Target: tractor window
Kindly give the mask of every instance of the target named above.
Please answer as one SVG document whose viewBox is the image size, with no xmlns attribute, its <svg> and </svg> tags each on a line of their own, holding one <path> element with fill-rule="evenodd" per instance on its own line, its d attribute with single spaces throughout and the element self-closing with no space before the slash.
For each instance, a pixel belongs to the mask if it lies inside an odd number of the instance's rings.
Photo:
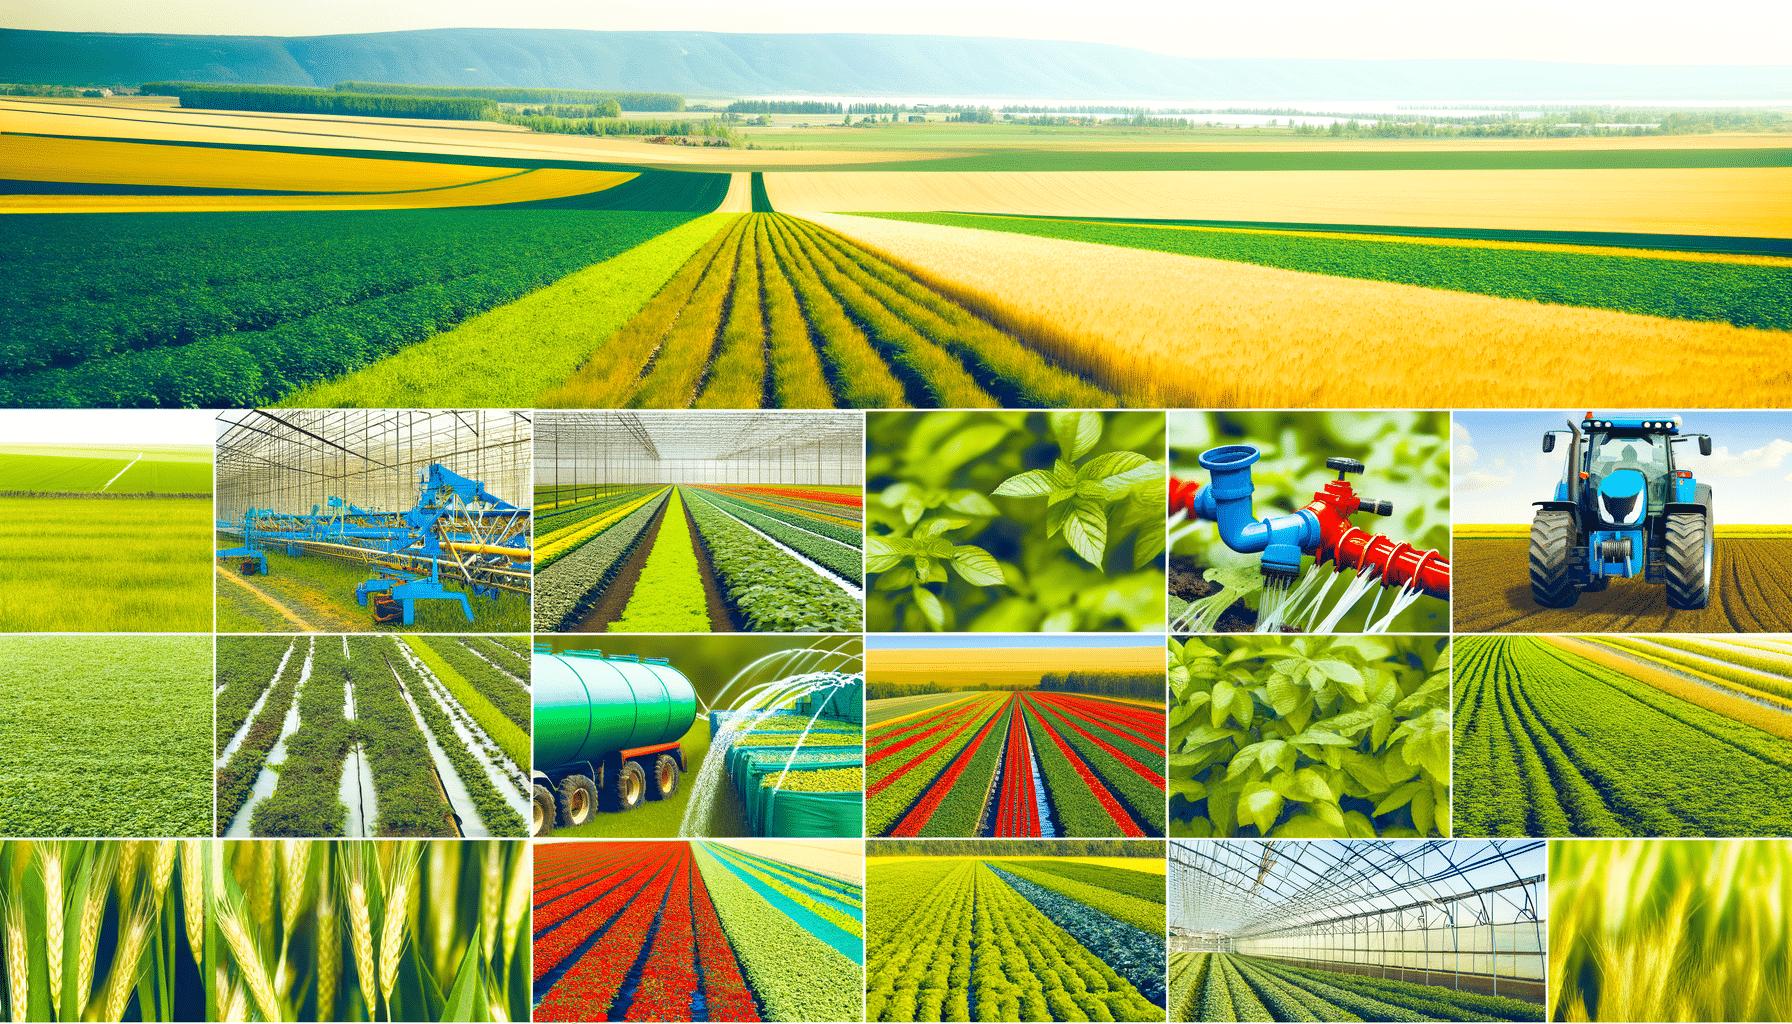
<svg viewBox="0 0 1792 1024">
<path fill-rule="evenodd" d="M 1647 493 L 1650 504 L 1660 504 L 1666 500 L 1669 471 L 1667 444 L 1665 436 L 1596 434 L 1591 439 L 1590 478 L 1595 484 L 1610 472 L 1621 469 L 1635 469 L 1642 473 L 1647 482 Z"/>
</svg>

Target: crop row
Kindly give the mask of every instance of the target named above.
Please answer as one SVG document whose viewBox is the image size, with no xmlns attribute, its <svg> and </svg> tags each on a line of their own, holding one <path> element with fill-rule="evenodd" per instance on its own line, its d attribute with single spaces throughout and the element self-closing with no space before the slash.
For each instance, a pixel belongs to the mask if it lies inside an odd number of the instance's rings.
<svg viewBox="0 0 1792 1024">
<path fill-rule="evenodd" d="M 887 745 L 880 751 L 871 752 L 867 765 L 867 834 L 880 835 L 886 833 L 923 792 L 935 787 L 938 776 L 949 765 L 959 761 L 959 755 L 975 738 L 986 734 L 991 724 L 998 721 L 1003 699 L 992 696 L 978 699 L 960 707 L 956 714 L 929 729 Z"/>
<path fill-rule="evenodd" d="M 863 495 L 856 492 L 841 492 L 809 489 L 799 486 L 749 485 L 736 485 L 727 489 L 761 494 L 788 499 L 861 509 L 863 504 Z"/>
<path fill-rule="evenodd" d="M 487 687 L 475 687 L 461 670 L 462 666 L 449 664 L 442 655 L 455 645 L 451 639 L 411 637 L 403 641 L 471 717 L 481 730 L 519 767 L 530 764 L 529 709 L 528 696 L 524 694 L 520 713 L 524 716 L 521 725 L 507 711 L 502 711 L 486 697 L 487 691 L 507 690 L 517 691 L 515 684 L 505 679 L 486 679 Z M 491 668 L 480 663 L 477 667 L 491 676 L 498 675 Z M 470 655 L 460 652 L 461 659 L 471 659 Z"/>
<path fill-rule="evenodd" d="M 662 488 L 655 485 L 634 485 L 620 487 L 562 507 L 547 506 L 545 511 L 539 511 L 541 494 L 537 492 L 538 510 L 534 512 L 536 539 L 538 545 L 554 540 L 593 518 L 615 509 L 629 504 Z"/>
<path fill-rule="evenodd" d="M 306 658 L 305 652 L 295 649 L 246 732 L 242 741 L 227 763 L 217 771 L 215 825 L 215 834 L 221 836 L 247 800 L 272 748 L 280 737 Z"/>
<path fill-rule="evenodd" d="M 1165 1014 L 1095 951 L 1080 944 L 988 867 L 974 860 L 940 860 L 945 863 L 905 862 L 873 868 L 872 889 L 880 898 L 868 908 L 872 918 L 868 946 L 866 1019 L 882 1021 L 969 1020 L 973 1000 L 980 1020 L 1163 1020 Z M 1162 992 L 1161 967 L 1157 966 L 1155 989 Z M 1135 974 L 1151 969 L 1146 963 L 1138 963 Z M 1161 952 L 1150 958 L 1161 965 Z"/>
<path fill-rule="evenodd" d="M 1542 1006 L 1508 998 L 1482 996 L 1447 988 L 1287 965 L 1276 961 L 1225 953 L 1172 953 L 1170 961 L 1172 1019 L 1195 1021 L 1354 1021 L 1399 1022 L 1477 1020 L 1541 1021 L 1545 1019 Z"/>
<path fill-rule="evenodd" d="M 494 784 L 485 765 L 471 753 L 454 726 L 452 707 L 444 707 L 432 689 L 408 661 L 400 657 L 391 661 L 415 702 L 426 726 L 450 762 L 467 791 L 482 822 L 493 837 L 522 837 L 526 835 L 524 821 Z M 465 724 L 474 736 L 481 735 L 475 723 L 469 720 Z M 521 793 L 521 782 L 512 780 L 512 785 Z M 498 761 L 488 753 L 492 765 L 499 765 Z"/>
<path fill-rule="evenodd" d="M 1532 638 L 1471 638 L 1463 643 L 1456 670 L 1458 701 L 1456 757 L 1461 831 L 1478 835 L 1779 835 L 1792 829 L 1792 815 L 1782 797 L 1792 785 L 1792 743 L 1730 719 L 1602 666 Z"/>
<path fill-rule="evenodd" d="M 1040 860 L 1028 863 L 1030 869 L 1158 904 L 1165 903 L 1166 877 L 1162 875 L 1072 860 Z"/>
<path fill-rule="evenodd" d="M 449 810 L 437 788 L 432 757 L 409 704 L 405 700 L 388 659 L 397 657 L 395 637 L 350 637 L 349 675 L 352 681 L 355 714 L 363 751 L 372 774 L 378 812 L 371 828 L 380 837 L 451 835 Z"/>
<path fill-rule="evenodd" d="M 531 695 L 519 683 L 498 671 L 490 664 L 465 648 L 463 638 L 437 637 L 419 642 L 425 644 L 440 662 L 444 662 L 516 727 L 526 732 L 531 726 Z M 527 670 L 519 678 L 528 679 Z"/>
<path fill-rule="evenodd" d="M 1011 698 L 1008 703 L 1009 709 L 1006 745 L 997 803 L 997 811 L 992 835 L 999 837 L 1041 837 L 1043 833 L 1039 812 L 1039 802 L 1034 783 L 1034 760 L 1025 720 L 1018 702 Z"/>
<path fill-rule="evenodd" d="M 1013 865 L 999 866 L 992 864 L 991 869 L 1029 903 L 1138 990 L 1146 999 L 1159 1006 L 1165 1005 L 1165 984 L 1162 935 L 1139 928 L 1103 912 L 1098 908 L 1056 892 L 1029 880 L 1013 870 Z M 1159 924 L 1163 912 L 1159 907 Z"/>
<path fill-rule="evenodd" d="M 1030 860 L 1000 864 L 1005 870 L 1041 888 L 1082 904 L 1141 931 L 1161 937 L 1165 934 L 1165 910 L 1163 904 L 1040 870 Z M 1036 863 L 1054 864 L 1067 862 L 1048 861 Z"/>
<path fill-rule="evenodd" d="M 519 650 L 515 647 L 501 641 L 509 638 L 476 637 L 462 637 L 459 642 L 477 656 L 482 657 L 526 686 L 530 679 L 530 653 L 528 649 Z"/>
<path fill-rule="evenodd" d="M 1005 723 L 1004 704 L 994 708 L 963 749 L 972 752 L 970 756 L 950 756 L 939 773 L 895 824 L 889 834 L 901 837 L 921 835 L 966 836 L 974 833 L 979 823 L 1001 742 L 1001 728 Z M 888 804 L 895 804 L 912 785 L 899 783 L 884 790 L 880 797 Z M 926 782 L 926 768 L 911 776 L 914 786 Z"/>
<path fill-rule="evenodd" d="M 831 506 L 829 511 L 813 510 L 793 501 L 777 499 L 762 495 L 732 493 L 730 489 L 709 487 L 704 490 L 711 498 L 724 506 L 747 509 L 770 518 L 817 533 L 850 546 L 863 549 L 863 524 L 856 516 L 841 515 L 837 510 L 839 506 Z"/>
<path fill-rule="evenodd" d="M 723 231 L 702 248 L 634 319 L 605 343 L 601 354 L 563 387 L 543 396 L 544 403 L 567 407 L 624 407 L 747 406 L 885 408 L 912 406 L 987 407 L 1107 407 L 1114 396 L 1053 365 L 1049 359 L 886 260 L 813 223 L 775 214 L 750 214 Z"/>
<path fill-rule="evenodd" d="M 668 490 L 657 499 L 650 501 L 564 557 L 550 568 L 537 567 L 534 578 L 534 614 L 536 629 L 543 632 L 559 630 L 580 611 L 588 596 L 602 591 L 613 579 L 671 495 Z"/>
<path fill-rule="evenodd" d="M 777 868 L 761 859 L 743 856 L 732 848 L 722 845 L 708 847 L 708 853 L 725 866 L 734 868 L 770 887 L 780 895 L 829 923 L 849 933 L 855 938 L 862 938 L 862 923 L 855 908 L 842 905 L 836 895 Z"/>
<path fill-rule="evenodd" d="M 1165 759 L 1161 751 L 1162 716 L 1152 716 L 1144 720 L 1155 721 L 1155 726 L 1127 726 L 1116 720 L 1125 712 L 1051 695 L 1033 694 L 1026 699 L 1045 714 L 1055 725 L 1068 729 L 1076 739 L 1087 741 L 1093 754 L 1092 762 L 1104 767 L 1113 767 L 1113 775 L 1121 779 L 1136 778 L 1152 786 L 1161 794 L 1165 788 Z M 1148 802 L 1152 799 L 1142 788 L 1136 788 L 1140 798 Z"/>
<path fill-rule="evenodd" d="M 253 808 L 250 824 L 253 835 L 301 838 L 343 835 L 347 809 L 339 797 L 343 766 L 354 740 L 354 729 L 344 717 L 346 668 L 341 638 L 324 635 L 311 645 L 311 669 L 298 696 L 299 726 L 285 743 L 285 759 L 278 767 L 278 781 L 274 793 Z"/>
<path fill-rule="evenodd" d="M 711 631 L 707 592 L 678 487 L 674 488 L 666 503 L 660 529 L 622 614 L 609 628 L 615 632 L 640 633 L 697 633 Z"/>
<path fill-rule="evenodd" d="M 863 620 L 863 602 L 850 596 L 709 503 L 701 494 L 693 491 L 690 512 L 728 601 L 740 612 L 750 630 L 764 632 L 848 632 L 861 628 Z"/>
<path fill-rule="evenodd" d="M 858 548 L 821 536 L 806 528 L 792 526 L 780 519 L 775 519 L 741 504 L 710 495 L 709 499 L 715 507 L 749 525 L 814 562 L 857 585 L 863 585 L 863 552 Z"/>
<path fill-rule="evenodd" d="M 1753 693 L 1781 704 L 1792 704 L 1792 655 L 1730 642 L 1691 637 L 1651 636 L 1646 643 L 1633 640 L 1621 641 L 1626 648 L 1656 661 L 1667 661 L 1682 669 L 1691 669 L 1702 675 L 1716 676 L 1721 683 L 1738 685 Z M 1695 657 L 1677 657 L 1660 649 L 1666 647 Z"/>
<path fill-rule="evenodd" d="M 608 1019 L 628 973 L 617 966 L 637 962 L 676 883 L 681 879 L 688 894 L 690 861 L 688 846 L 666 851 L 659 864 L 636 875 L 652 874 L 632 899 L 617 908 L 621 912 L 601 928 L 599 920 L 591 920 L 592 928 L 584 934 L 568 931 L 576 927 L 576 920 L 567 922 L 555 933 L 562 945 L 573 940 L 588 945 L 546 993 L 536 1010 L 537 1018 L 547 1020 L 581 1020 Z M 542 968 L 537 964 L 538 981 Z"/>
<path fill-rule="evenodd" d="M 215 699 L 215 748 L 219 756 L 248 717 L 256 702 L 272 683 L 289 651 L 302 658 L 292 640 L 282 637 L 243 637 L 217 644 L 215 676 L 220 688 Z"/>
<path fill-rule="evenodd" d="M 91 217 L 22 216 L 8 223 L 8 292 L 0 313 L 0 403 L 9 406 L 243 406 L 269 403 L 301 387 L 349 372 L 594 263 L 611 258 L 693 218 L 689 213 L 493 209 L 369 210 L 347 218 L 331 212 L 97 214 Z"/>
<path fill-rule="evenodd" d="M 626 500 L 608 503 L 599 514 L 583 519 L 577 523 L 556 529 L 543 538 L 537 538 L 535 553 L 537 569 L 545 569 L 641 507 L 649 503 L 654 496 L 667 489 L 661 488 L 644 494 L 631 494 Z"/>
<path fill-rule="evenodd" d="M 1126 837 L 1139 837 L 1145 834 L 1129 811 L 1104 781 L 1065 738 L 1041 720 L 1035 707 L 1023 700 L 1023 712 L 1031 736 L 1045 740 L 1033 744 L 1050 795 L 1055 816 L 1063 834 L 1070 836 L 1112 836 L 1117 831 Z M 1161 815 L 1161 799 L 1156 806 Z"/>
</svg>

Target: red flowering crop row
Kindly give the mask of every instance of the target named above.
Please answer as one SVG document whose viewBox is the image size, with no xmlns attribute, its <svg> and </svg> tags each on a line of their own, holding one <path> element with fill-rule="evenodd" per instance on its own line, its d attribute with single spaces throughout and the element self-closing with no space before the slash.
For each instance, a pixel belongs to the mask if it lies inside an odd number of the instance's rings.
<svg viewBox="0 0 1792 1024">
<path fill-rule="evenodd" d="M 536 1020 L 566 1021 L 607 1019 L 630 968 L 637 960 L 680 872 L 688 878 L 691 857 L 688 843 L 676 843 L 653 858 L 659 862 L 648 881 L 596 941 L 550 990 L 534 1014 Z M 541 967 L 538 961 L 536 968 L 539 979 Z"/>
<path fill-rule="evenodd" d="M 623 870 L 629 872 L 626 878 L 597 900 L 568 916 L 562 912 L 563 924 L 547 935 L 539 937 L 534 941 L 534 980 L 538 981 L 558 966 L 601 927 L 625 907 L 638 904 L 644 890 L 661 874 L 658 859 L 650 847 L 632 858 Z M 545 925 L 539 915 L 533 925 L 539 931 Z M 662 893 L 667 879 L 660 879 Z"/>
<path fill-rule="evenodd" d="M 1055 729 L 1060 724 L 1092 743 L 1098 748 L 1111 756 L 1123 766 L 1154 785 L 1161 791 L 1165 789 L 1166 782 L 1163 776 L 1135 759 L 1100 737 L 1093 734 L 1063 709 L 1040 701 L 1037 706 L 1042 713 L 1041 720 L 1047 722 L 1048 726 Z"/>
<path fill-rule="evenodd" d="M 1097 775 L 1086 763 L 1043 718 L 1034 707 L 1033 713 L 1045 736 L 1049 738 L 1060 754 L 1086 786 L 1103 811 L 1112 819 L 1125 837 L 1142 837 L 1144 833 L 1133 820 L 1131 816 Z M 1059 787 L 1054 783 L 1054 794 L 1059 794 Z"/>
<path fill-rule="evenodd" d="M 994 834 L 999 837 L 1039 837 L 1042 833 L 1034 785 L 1030 740 L 1020 707 L 1017 701 L 1012 711 Z"/>
<path fill-rule="evenodd" d="M 939 806 L 948 796 L 971 761 L 971 756 L 960 756 L 952 760 L 931 787 L 927 789 L 915 805 L 898 823 L 890 834 L 897 837 L 912 837 L 917 836 Z M 991 715 L 976 735 L 966 747 L 966 751 L 974 751 L 978 749 L 996 723 L 1003 717 L 999 714 Z"/>
<path fill-rule="evenodd" d="M 854 507 L 862 507 L 863 501 L 862 495 L 857 493 L 841 493 L 811 490 L 797 487 L 757 486 L 748 485 L 729 489 L 769 494 Z"/>
</svg>

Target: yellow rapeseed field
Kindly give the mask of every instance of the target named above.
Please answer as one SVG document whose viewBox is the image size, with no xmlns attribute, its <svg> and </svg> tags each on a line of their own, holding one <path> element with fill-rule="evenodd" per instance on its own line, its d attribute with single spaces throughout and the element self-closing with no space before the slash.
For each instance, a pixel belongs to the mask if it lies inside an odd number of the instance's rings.
<svg viewBox="0 0 1792 1024">
<path fill-rule="evenodd" d="M 0 162 L 7 178 L 34 181 L 354 193 L 391 192 L 451 187 L 515 174 L 517 169 L 413 161 L 369 159 L 313 154 L 204 149 L 178 146 L 8 135 L 0 135 Z"/>
<path fill-rule="evenodd" d="M 873 212 L 941 211 L 1089 217 L 1113 217 L 1466 228 L 1792 237 L 1792 167 L 1763 168 L 1510 170 L 1001 172 L 766 172 L 767 194 L 778 211 Z"/>
<path fill-rule="evenodd" d="M 1547 406 L 1559 400 L 1565 381 L 1589 405 L 1609 407 L 1672 405 L 1695 393 L 1707 405 L 1743 407 L 1792 405 L 1792 375 L 1783 356 L 1792 334 L 1532 302 L 1277 269 L 1241 263 L 1003 233 L 839 215 L 806 216 L 878 254 L 1034 345 L 1073 371 L 1087 374 L 1136 405 L 1264 407 L 1438 407 Z M 1621 372 L 1588 373 L 1589 367 L 1623 367 Z"/>
</svg>

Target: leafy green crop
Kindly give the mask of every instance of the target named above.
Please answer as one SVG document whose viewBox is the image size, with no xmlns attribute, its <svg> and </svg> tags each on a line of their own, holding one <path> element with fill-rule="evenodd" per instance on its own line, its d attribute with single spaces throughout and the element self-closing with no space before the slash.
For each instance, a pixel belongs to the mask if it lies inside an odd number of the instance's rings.
<svg viewBox="0 0 1792 1024">
<path fill-rule="evenodd" d="M 1173 475 L 1206 485 L 1209 476 L 1195 462 L 1202 452 L 1226 443 L 1249 443 L 1261 449 L 1263 457 L 1252 467 L 1253 515 L 1260 517 L 1290 513 L 1309 502 L 1336 473 L 1324 468 L 1327 457 L 1347 457 L 1363 462 L 1366 471 L 1349 477 L 1360 496 L 1393 502 L 1395 515 L 1387 519 L 1361 513 L 1352 519 L 1360 528 L 1448 555 L 1450 548 L 1450 473 L 1447 412 L 1396 410 L 1380 412 L 1170 412 L 1166 420 Z M 1220 539 L 1215 523 L 1173 523 L 1170 534 L 1172 567 L 1199 575 L 1223 588 L 1197 601 L 1190 632 L 1209 632 L 1225 610 L 1254 611 L 1262 588 L 1259 555 L 1234 552 Z M 1449 632 L 1448 603 L 1424 596 L 1394 619 L 1389 632 Z M 1172 580 L 1169 612 L 1173 619 L 1186 613 L 1195 592 L 1185 582 Z M 1335 632 L 1358 632 L 1366 625 L 1371 598 L 1366 597 L 1336 625 Z"/>
<path fill-rule="evenodd" d="M 1425 637 L 1276 638 L 1171 639 L 1169 677 L 1175 700 L 1169 719 L 1171 835 L 1297 838 L 1417 837 L 1449 834 L 1450 722 L 1446 639 Z"/>
<path fill-rule="evenodd" d="M 1163 623 L 1162 532 L 1157 528 L 1166 501 L 1161 414 L 1063 411 L 1047 413 L 995 412 L 873 413 L 868 420 L 866 560 L 873 587 L 868 606 L 869 628 L 876 630 L 1075 631 L 1152 629 Z"/>
</svg>

